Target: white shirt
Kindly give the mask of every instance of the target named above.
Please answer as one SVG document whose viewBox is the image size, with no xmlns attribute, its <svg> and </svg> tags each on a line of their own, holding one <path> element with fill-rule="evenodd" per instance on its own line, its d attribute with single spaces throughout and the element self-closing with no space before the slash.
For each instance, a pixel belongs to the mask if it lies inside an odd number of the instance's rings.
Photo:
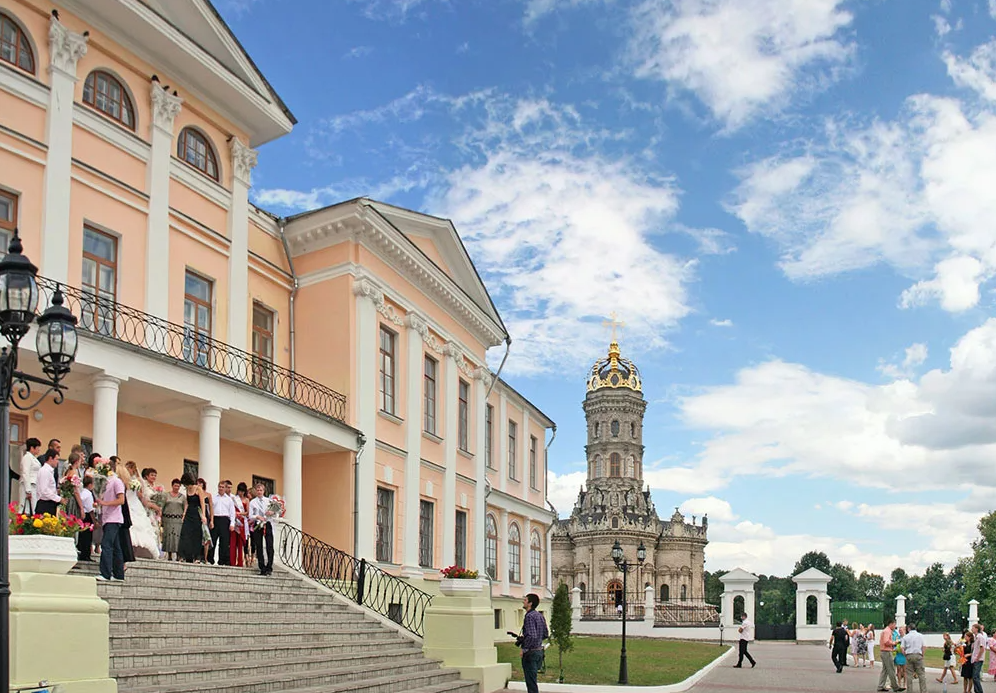
<svg viewBox="0 0 996 693">
<path fill-rule="evenodd" d="M 902 646 L 902 651 L 904 655 L 924 655 L 924 644 L 923 639 L 919 632 L 915 631 L 911 631 L 901 638 Z"/>
<path fill-rule="evenodd" d="M 39 463 L 36 457 L 31 453 L 26 451 L 21 459 L 20 468 L 21 483 L 28 493 L 33 491 L 37 481 L 37 476 L 39 469 Z"/>
<path fill-rule="evenodd" d="M 213 494 L 212 501 L 215 517 L 222 516 L 227 516 L 234 523 L 236 515 L 234 502 L 232 496 L 228 494 Z"/>
<path fill-rule="evenodd" d="M 55 480 L 55 470 L 50 464 L 46 463 L 41 466 L 37 475 L 36 486 L 37 500 L 45 500 L 59 502 L 61 500 Z"/>
<path fill-rule="evenodd" d="M 742 623 L 740 635 L 740 640 L 745 640 L 749 642 L 754 640 L 754 623 L 748 619 L 744 619 Z"/>
<path fill-rule="evenodd" d="M 94 500 L 92 492 L 86 488 L 82 488 L 80 492 L 80 496 L 82 503 L 82 510 L 84 514 L 91 513 L 94 508 Z"/>
<path fill-rule="evenodd" d="M 270 504 L 270 498 L 265 496 L 251 499 L 249 507 L 249 519 L 252 521 L 260 516 L 265 517 Z M 268 521 L 273 531 L 275 531 L 277 521 L 276 517 L 271 517 Z M 255 523 L 252 524 L 253 530 L 259 526 Z"/>
</svg>

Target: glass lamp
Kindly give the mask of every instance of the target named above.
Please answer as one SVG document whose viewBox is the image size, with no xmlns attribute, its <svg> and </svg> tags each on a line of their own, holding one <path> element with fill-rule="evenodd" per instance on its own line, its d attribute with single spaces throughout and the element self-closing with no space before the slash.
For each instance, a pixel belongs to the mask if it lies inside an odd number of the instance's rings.
<svg viewBox="0 0 996 693">
<path fill-rule="evenodd" d="M 616 540 L 613 546 L 611 551 L 611 555 L 615 563 L 618 564 L 622 562 L 623 558 L 623 550 L 619 541 L 620 540 Z"/>
<path fill-rule="evenodd" d="M 38 303 L 37 268 L 22 254 L 23 248 L 16 228 L 9 246 L 8 253 L 0 262 L 0 331 L 12 344 L 16 344 L 27 332 L 34 317 Z"/>
<path fill-rule="evenodd" d="M 637 556 L 638 560 L 641 564 L 645 561 L 646 557 L 646 549 L 642 541 L 641 541 L 638 547 L 637 552 Z"/>
<path fill-rule="evenodd" d="M 51 304 L 38 319 L 38 327 L 36 339 L 36 350 L 44 372 L 57 382 L 67 374 L 75 358 L 78 345 L 76 329 L 77 318 L 63 305 L 64 301 L 62 292 L 58 287 L 53 295 Z"/>
</svg>

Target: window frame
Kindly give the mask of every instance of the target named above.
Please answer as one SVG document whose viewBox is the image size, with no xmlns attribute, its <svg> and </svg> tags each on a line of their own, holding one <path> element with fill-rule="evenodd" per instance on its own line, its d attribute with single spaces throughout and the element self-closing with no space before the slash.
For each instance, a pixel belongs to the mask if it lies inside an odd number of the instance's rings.
<svg viewBox="0 0 996 693">
<path fill-rule="evenodd" d="M 435 504 L 432 500 L 420 499 L 419 504 L 419 566 L 425 568 L 433 568 L 434 550 L 435 528 L 434 524 Z"/>
<path fill-rule="evenodd" d="M 186 267 L 184 279 L 184 356 L 187 361 L 203 367 L 207 366 L 210 359 L 210 344 L 212 339 L 214 314 L 213 310 L 214 288 L 213 280 Z M 186 285 L 188 275 L 207 283 L 209 297 L 207 301 L 188 293 Z M 208 321 L 207 332 L 203 333 L 198 323 L 198 307 L 205 307 L 208 312 Z M 194 315 L 193 326 L 188 325 L 186 318 L 186 310 L 188 301 L 194 305 Z M 188 340 L 192 340 L 194 348 L 190 348 Z M 201 342 L 202 337 L 206 337 L 202 346 Z M 188 334 L 188 330 L 192 330 L 192 334 Z"/>
<path fill-rule="evenodd" d="M 393 563 L 394 549 L 394 490 L 383 486 L 377 486 L 375 517 L 376 536 L 375 541 L 375 554 L 377 562 Z"/>
<path fill-rule="evenodd" d="M 610 422 L 610 434 L 613 439 L 619 437 L 620 429 L 620 423 L 617 419 Z"/>
<path fill-rule="evenodd" d="M 508 574 L 509 582 L 516 584 L 522 584 L 521 565 L 521 533 L 516 522 L 510 522 L 508 529 Z"/>
<path fill-rule="evenodd" d="M 542 586 L 542 545 L 538 530 L 533 529 L 531 534 L 529 547 L 530 549 L 530 584 L 537 586 Z"/>
<path fill-rule="evenodd" d="M 467 526 L 468 512 L 458 509 L 455 512 L 454 538 L 455 542 L 454 553 L 454 564 L 460 567 L 467 567 Z"/>
<path fill-rule="evenodd" d="M 494 461 L 493 448 L 494 419 L 494 407 L 490 404 L 486 404 L 485 411 L 485 460 L 486 468 L 493 470 L 496 469 Z"/>
<path fill-rule="evenodd" d="M 10 241 L 18 224 L 19 202 L 19 195 L 5 189 L 0 189 L 0 196 L 10 203 L 10 220 L 0 219 L 0 234 L 3 238 L 3 245 L 0 249 L 0 257 L 3 257 L 7 252 Z"/>
<path fill-rule="evenodd" d="M 612 478 L 620 478 L 622 475 L 622 466 L 621 455 L 618 453 L 614 452 L 610 454 L 609 475 Z"/>
<path fill-rule="evenodd" d="M 108 70 L 97 68 L 89 73 L 84 81 L 84 86 L 81 100 L 83 104 L 125 128 L 133 132 L 137 131 L 137 116 L 133 100 L 123 81 Z M 104 109 L 98 104 L 99 84 L 97 80 L 101 78 L 117 87 L 121 98 L 117 102 L 119 116 L 115 116 L 112 112 Z M 131 123 L 126 122 L 123 116 L 126 106 L 131 118 Z M 103 99 L 114 102 L 105 91 Z M 87 92 L 89 88 L 91 93 L 91 100 L 87 100 Z M 93 86 L 88 86 L 93 78 Z"/>
<path fill-rule="evenodd" d="M 397 357 L 397 333 L 381 323 L 379 331 L 379 385 L 380 411 L 396 416 Z M 389 351 L 385 349 L 385 336 L 389 345 Z M 389 365 L 389 373 L 385 368 Z"/>
<path fill-rule="evenodd" d="M 253 300 L 252 304 L 251 327 L 252 377 L 254 386 L 263 389 L 272 390 L 274 383 L 273 373 L 274 369 L 275 332 L 277 317 L 276 311 L 272 310 L 258 300 Z M 256 316 L 258 311 L 264 313 L 269 317 L 269 330 L 257 325 Z M 268 345 L 268 354 L 261 353 L 257 347 L 257 336 L 261 343 L 265 340 Z"/>
<path fill-rule="evenodd" d="M 518 481 L 516 474 L 517 473 L 516 464 L 517 432 L 518 423 L 509 419 L 508 424 L 508 449 L 507 454 L 508 478 L 514 481 Z"/>
<path fill-rule="evenodd" d="M 534 490 L 539 490 L 538 485 L 538 440 L 534 435 L 529 435 L 529 464 L 530 488 Z"/>
<path fill-rule="evenodd" d="M 469 383 L 462 379 L 459 379 L 458 384 L 458 446 L 461 451 L 468 452 L 469 426 L 469 407 L 470 387 Z"/>
<path fill-rule="evenodd" d="M 498 543 L 499 539 L 498 524 L 497 520 L 492 513 L 488 513 L 486 519 L 485 570 L 492 580 L 498 580 Z"/>
<path fill-rule="evenodd" d="M 262 483 L 264 486 L 264 493 L 268 496 L 273 495 L 276 491 L 275 481 L 273 478 L 265 477 L 254 474 L 252 476 L 252 488 L 254 489 L 257 483 Z"/>
<path fill-rule="evenodd" d="M 12 65 L 16 68 L 31 75 L 37 75 L 37 64 L 34 47 L 28 33 L 19 21 L 14 19 L 13 15 L 0 9 L 0 61 Z M 2 48 L 2 25 L 6 21 L 15 29 L 14 60 L 8 60 L 3 57 Z M 29 69 L 20 64 L 22 50 L 26 53 L 31 64 L 31 68 Z"/>
<path fill-rule="evenodd" d="M 177 138 L 177 158 L 209 178 L 219 183 L 221 182 L 221 172 L 214 146 L 209 137 L 198 129 L 191 126 L 186 126 L 180 132 Z M 205 164 L 204 168 L 189 160 L 186 155 L 188 150 L 186 139 L 190 133 L 201 140 L 205 147 Z M 209 170 L 209 163 L 213 164 L 215 173 L 213 175 Z"/>
<path fill-rule="evenodd" d="M 109 337 L 115 333 L 116 313 L 115 306 L 117 297 L 119 248 L 119 237 L 84 222 L 83 233 L 82 269 L 86 267 L 87 262 L 93 263 L 95 285 L 88 285 L 85 281 L 85 268 L 81 273 L 81 292 L 92 297 L 92 307 L 85 299 L 81 308 L 81 323 L 84 328 Z M 111 242 L 113 261 L 86 251 L 86 236 L 88 232 Z M 101 296 L 104 290 L 100 286 L 100 273 L 102 267 L 110 268 L 112 275 L 111 297 Z M 106 311 L 101 305 L 102 300 L 111 302 L 110 310 Z"/>
<path fill-rule="evenodd" d="M 437 412 L 438 364 L 437 360 L 426 354 L 423 360 L 423 431 L 436 436 L 438 419 Z M 429 372 L 431 364 L 431 375 Z"/>
</svg>

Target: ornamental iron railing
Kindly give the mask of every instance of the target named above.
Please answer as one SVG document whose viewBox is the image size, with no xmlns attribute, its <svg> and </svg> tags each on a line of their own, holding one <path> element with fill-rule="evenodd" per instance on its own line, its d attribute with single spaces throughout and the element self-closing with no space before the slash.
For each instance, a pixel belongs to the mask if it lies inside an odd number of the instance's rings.
<svg viewBox="0 0 996 693">
<path fill-rule="evenodd" d="M 77 331 L 82 335 L 135 348 L 239 384 L 296 406 L 329 421 L 346 423 L 347 401 L 346 396 L 308 378 L 220 341 L 191 325 L 178 325 L 88 291 L 66 286 L 44 277 L 39 277 L 40 306 L 47 306 L 57 286 L 61 288 L 65 298 L 65 305 L 78 319 Z"/>
<path fill-rule="evenodd" d="M 317 539 L 290 525 L 283 524 L 278 553 L 284 565 L 398 624 L 420 638 L 423 634 L 425 612 L 433 597 L 404 580 L 392 575 L 363 559 L 358 559 Z"/>
<path fill-rule="evenodd" d="M 688 599 L 682 600 L 656 601 L 654 612 L 655 627 L 713 626 L 718 626 L 720 621 L 720 609 L 715 605 L 709 604 L 703 599 Z"/>
<path fill-rule="evenodd" d="M 623 606 L 622 595 L 613 594 L 586 598 L 581 601 L 581 619 L 600 621 L 622 620 Z M 626 614 L 627 620 L 642 620 L 645 615 L 645 596 L 641 593 L 627 594 L 626 601 Z"/>
</svg>

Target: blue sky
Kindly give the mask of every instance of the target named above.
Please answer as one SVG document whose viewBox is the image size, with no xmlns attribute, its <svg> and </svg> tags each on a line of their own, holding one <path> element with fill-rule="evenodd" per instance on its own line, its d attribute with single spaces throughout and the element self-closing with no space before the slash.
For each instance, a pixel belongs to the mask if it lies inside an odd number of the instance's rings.
<svg viewBox="0 0 996 693">
<path fill-rule="evenodd" d="M 625 322 L 622 349 L 642 367 L 648 401 L 645 465 L 658 509 L 711 516 L 707 568 L 787 574 L 801 553 L 816 547 L 860 570 L 921 569 L 935 560 L 950 565 L 969 549 L 978 515 L 994 506 L 996 477 L 996 319 L 992 319 L 996 245 L 996 0 L 219 0 L 220 11 L 300 121 L 292 134 L 262 148 L 252 194 L 255 203 L 280 215 L 363 195 L 454 219 L 515 340 L 505 376 L 559 424 L 551 452 L 551 499 L 564 514 L 584 479 L 582 400 L 586 367 L 604 352 L 609 337 L 601 321 L 614 310 Z M 895 529 L 920 521 L 916 532 Z"/>
</svg>

